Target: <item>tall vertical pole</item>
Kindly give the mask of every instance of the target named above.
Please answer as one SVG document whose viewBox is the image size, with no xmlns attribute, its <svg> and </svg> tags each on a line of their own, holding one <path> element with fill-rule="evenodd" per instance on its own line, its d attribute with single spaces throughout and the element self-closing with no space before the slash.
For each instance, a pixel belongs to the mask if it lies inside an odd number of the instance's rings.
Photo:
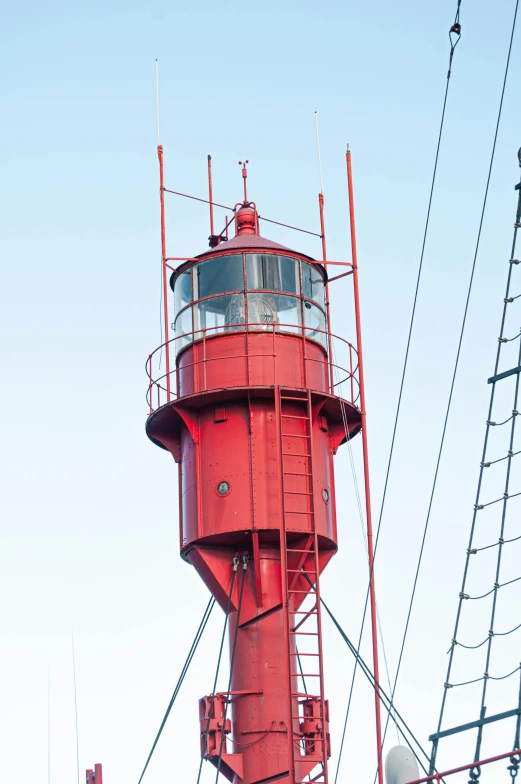
<svg viewBox="0 0 521 784">
<path fill-rule="evenodd" d="M 76 743 L 77 784 L 80 784 L 79 752 L 79 744 L 78 721 L 77 689 L 76 678 L 75 652 L 74 635 L 73 630 L 71 633 L 72 660 L 73 674 L 74 699 L 75 719 Z"/>
<path fill-rule="evenodd" d="M 213 236 L 214 234 L 214 227 L 213 204 L 213 191 L 212 172 L 211 155 L 208 155 L 208 179 L 209 199 L 210 221 L 210 235 Z"/>
<path fill-rule="evenodd" d="M 162 268 L 163 296 L 164 337 L 165 350 L 166 374 L 167 401 L 170 402 L 171 394 L 170 363 L 169 328 L 168 301 L 168 280 L 166 258 L 167 258 L 166 245 L 165 215 L 164 196 L 164 178 L 163 155 L 163 149 L 162 145 L 158 145 L 157 149 L 159 162 L 160 186 L 160 204 L 161 238 Z"/>
<path fill-rule="evenodd" d="M 376 731 L 378 762 L 378 778 L 379 784 L 383 784 L 382 749 L 381 710 L 381 700 L 379 690 L 379 667 L 375 586 L 374 571 L 374 555 L 372 517 L 369 472 L 368 446 L 367 437 L 365 388 L 361 326 L 356 238 L 351 160 L 351 154 L 348 147 L 346 155 L 351 244 L 356 327 L 359 372 L 362 446 L 363 450 L 364 479 L 369 569 L 370 573 L 369 584 L 372 640 L 373 668 L 375 682 L 375 709 Z"/>
<path fill-rule="evenodd" d="M 48 745 L 47 754 L 47 772 L 48 784 L 51 784 L 51 728 L 50 705 L 50 665 L 48 665 L 47 702 L 47 747 Z"/>
<path fill-rule="evenodd" d="M 325 286 L 326 306 L 327 330 L 329 365 L 329 373 L 330 393 L 334 395 L 334 372 L 332 348 L 331 320 L 330 315 L 329 289 L 327 281 Z M 324 197 L 321 190 L 318 197 L 319 201 L 320 223 L 320 227 L 322 246 L 322 252 L 324 264 L 327 272 L 327 254 L 325 230 L 324 211 Z"/>
</svg>

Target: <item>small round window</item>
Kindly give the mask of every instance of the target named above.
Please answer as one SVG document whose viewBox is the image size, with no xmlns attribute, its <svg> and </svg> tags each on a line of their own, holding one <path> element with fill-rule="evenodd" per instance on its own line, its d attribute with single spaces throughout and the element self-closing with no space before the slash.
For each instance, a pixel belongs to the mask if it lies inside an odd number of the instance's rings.
<svg viewBox="0 0 521 784">
<path fill-rule="evenodd" d="M 217 492 L 220 496 L 224 496 L 228 494 L 230 491 L 230 484 L 226 481 L 221 481 L 217 486 Z"/>
</svg>

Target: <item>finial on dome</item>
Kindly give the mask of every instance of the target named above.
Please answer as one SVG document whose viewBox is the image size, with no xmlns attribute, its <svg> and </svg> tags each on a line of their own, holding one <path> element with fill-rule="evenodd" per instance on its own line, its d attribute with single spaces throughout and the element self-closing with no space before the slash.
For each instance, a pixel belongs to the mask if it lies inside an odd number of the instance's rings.
<svg viewBox="0 0 521 784">
<path fill-rule="evenodd" d="M 244 203 L 246 204 L 248 203 L 247 194 L 247 169 L 246 164 L 248 164 L 250 160 L 246 159 L 243 163 L 243 161 L 238 161 L 239 165 L 243 166 L 242 170 L 242 174 L 244 186 Z"/>
</svg>

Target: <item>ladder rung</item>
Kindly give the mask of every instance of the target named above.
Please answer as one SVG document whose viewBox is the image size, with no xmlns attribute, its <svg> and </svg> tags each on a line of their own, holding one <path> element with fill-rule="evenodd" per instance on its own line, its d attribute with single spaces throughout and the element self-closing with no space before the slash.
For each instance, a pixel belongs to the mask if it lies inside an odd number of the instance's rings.
<svg viewBox="0 0 521 784">
<path fill-rule="evenodd" d="M 300 720 L 307 719 L 316 719 L 320 721 L 322 720 L 322 716 L 305 716 L 298 714 L 300 715 L 292 715 L 292 719 L 302 719 Z"/>
<path fill-rule="evenodd" d="M 294 573 L 302 574 L 303 577 L 304 575 L 302 569 L 286 569 L 287 572 Z M 316 574 L 316 571 L 309 568 L 308 573 L 315 574 Z"/>
<path fill-rule="evenodd" d="M 292 635 L 311 636 L 319 636 L 319 632 L 306 632 L 290 631 L 289 634 Z"/>
<path fill-rule="evenodd" d="M 282 453 L 283 457 L 284 456 L 292 456 L 292 457 L 296 456 L 310 458 L 311 456 L 310 454 L 306 453 L 283 452 Z"/>
<path fill-rule="evenodd" d="M 291 613 L 294 615 L 295 615 L 299 614 L 308 616 L 314 615 L 318 615 L 318 611 L 312 610 L 314 611 L 295 611 Z"/>
<path fill-rule="evenodd" d="M 284 509 L 285 514 L 299 514 L 310 515 L 314 515 L 314 511 L 294 511 L 286 509 Z"/>
<path fill-rule="evenodd" d="M 322 695 L 313 695 L 305 693 L 297 692 L 292 692 L 290 696 L 295 697 L 305 700 L 314 699 L 320 699 Z"/>
<path fill-rule="evenodd" d="M 306 550 L 308 549 L 298 549 L 286 548 L 286 552 L 303 553 L 315 554 L 315 549 Z"/>
<path fill-rule="evenodd" d="M 310 595 L 316 595 L 317 592 L 315 591 L 310 590 L 308 591 L 304 591 L 292 589 L 288 589 L 288 593 L 296 593 Z"/>
<path fill-rule="evenodd" d="M 286 494 L 302 495 L 313 496 L 313 494 L 312 492 L 304 491 L 306 492 L 296 491 L 292 491 L 284 490 L 283 492 Z"/>
<path fill-rule="evenodd" d="M 297 656 L 307 656 L 318 657 L 321 655 L 318 653 L 306 653 L 300 652 L 298 653 L 294 652 L 290 652 L 290 655 Z"/>
<path fill-rule="evenodd" d="M 307 416 L 303 416 L 291 415 L 282 413 L 282 417 L 286 418 L 290 418 L 295 419 L 305 420 L 309 421 L 309 417 Z"/>
<path fill-rule="evenodd" d="M 312 473 L 292 472 L 288 471 L 284 471 L 282 472 L 283 476 L 302 476 L 311 477 Z"/>
<path fill-rule="evenodd" d="M 282 400 L 296 400 L 300 402 L 307 402 L 307 396 L 303 397 L 289 396 L 281 395 L 280 398 Z"/>
<path fill-rule="evenodd" d="M 284 437 L 297 438 L 304 438 L 309 439 L 312 437 L 309 435 L 298 434 L 286 433 L 282 433 L 280 434 Z"/>
<path fill-rule="evenodd" d="M 298 673 L 296 674 L 300 677 L 310 677 L 319 678 L 321 677 L 320 674 L 314 673 Z M 292 696 L 297 696 L 293 694 L 292 694 Z"/>
</svg>

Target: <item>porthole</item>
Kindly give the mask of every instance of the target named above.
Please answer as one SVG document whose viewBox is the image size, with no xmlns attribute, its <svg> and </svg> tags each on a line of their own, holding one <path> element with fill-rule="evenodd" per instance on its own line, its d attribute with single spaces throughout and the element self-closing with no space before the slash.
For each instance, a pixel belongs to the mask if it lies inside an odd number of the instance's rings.
<svg viewBox="0 0 521 784">
<path fill-rule="evenodd" d="M 230 484 L 226 481 L 221 481 L 217 486 L 217 493 L 221 496 L 226 496 L 230 491 Z"/>
<path fill-rule="evenodd" d="M 329 501 L 329 492 L 327 488 L 324 488 L 322 492 L 323 499 L 325 503 L 328 503 Z"/>
</svg>

